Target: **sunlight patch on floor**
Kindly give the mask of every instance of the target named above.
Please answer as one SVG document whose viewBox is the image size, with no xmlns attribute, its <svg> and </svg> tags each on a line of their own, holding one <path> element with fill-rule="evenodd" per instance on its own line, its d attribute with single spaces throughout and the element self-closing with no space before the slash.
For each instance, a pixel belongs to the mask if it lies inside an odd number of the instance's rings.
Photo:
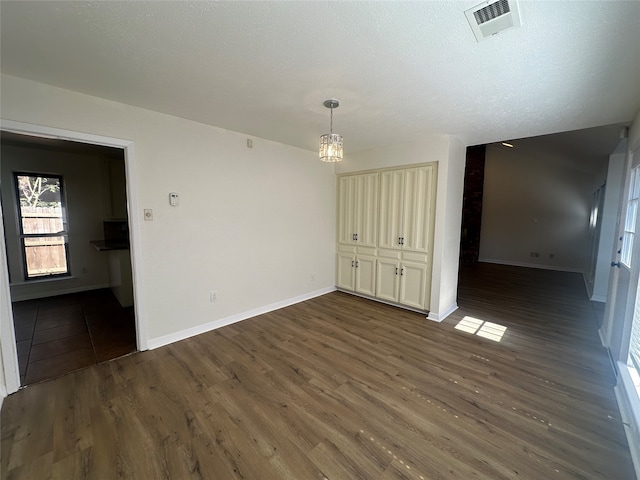
<svg viewBox="0 0 640 480">
<path fill-rule="evenodd" d="M 455 327 L 456 329 L 498 342 L 500 342 L 507 329 L 507 327 L 494 323 L 465 315 Z"/>
</svg>

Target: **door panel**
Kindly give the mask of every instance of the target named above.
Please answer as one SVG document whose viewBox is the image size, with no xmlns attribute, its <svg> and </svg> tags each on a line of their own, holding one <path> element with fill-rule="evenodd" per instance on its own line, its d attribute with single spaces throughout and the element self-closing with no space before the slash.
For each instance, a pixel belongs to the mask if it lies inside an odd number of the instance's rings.
<svg viewBox="0 0 640 480">
<path fill-rule="evenodd" d="M 341 177 L 339 183 L 339 198 L 338 213 L 339 217 L 338 226 L 338 243 L 351 244 L 355 243 L 353 238 L 356 228 L 356 218 L 355 220 L 356 207 L 357 179 L 353 176 Z"/>
<path fill-rule="evenodd" d="M 362 257 L 360 256 L 356 258 L 355 279 L 355 291 L 366 295 L 375 296 L 375 282 L 376 258 L 367 256 Z"/>
<path fill-rule="evenodd" d="M 380 174 L 380 195 L 379 234 L 379 247 L 396 249 L 400 248 L 398 239 L 402 234 L 402 209 L 403 195 L 404 171 L 387 171 Z"/>
<path fill-rule="evenodd" d="M 355 275 L 354 273 L 355 255 L 338 253 L 337 268 L 337 287 L 348 290 L 354 290 L 355 284 Z"/>
<path fill-rule="evenodd" d="M 430 227 L 434 208 L 433 201 L 433 167 L 421 167 L 412 169 L 406 171 L 404 194 L 403 229 L 404 240 L 402 249 L 424 252 L 430 252 Z"/>
<path fill-rule="evenodd" d="M 397 302 L 399 297 L 399 277 L 398 273 L 400 265 L 398 261 L 378 258 L 377 262 L 376 283 L 376 296 L 380 299 L 393 302 Z"/>
<path fill-rule="evenodd" d="M 357 237 L 356 243 L 360 246 L 366 246 L 377 247 L 378 193 L 378 173 L 360 175 L 357 178 L 357 194 L 356 199 L 355 230 Z"/>
<path fill-rule="evenodd" d="M 418 263 L 407 263 L 403 262 L 401 265 L 400 294 L 399 302 L 408 306 L 419 309 L 424 309 L 425 304 L 426 284 L 426 275 L 427 269 L 426 265 Z"/>
</svg>

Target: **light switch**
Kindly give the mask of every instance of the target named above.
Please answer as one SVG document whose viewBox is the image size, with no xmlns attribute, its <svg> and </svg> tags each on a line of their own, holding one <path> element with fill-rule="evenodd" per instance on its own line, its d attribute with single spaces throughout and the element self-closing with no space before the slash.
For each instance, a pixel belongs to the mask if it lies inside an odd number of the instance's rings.
<svg viewBox="0 0 640 480">
<path fill-rule="evenodd" d="M 172 206 L 178 206 L 179 204 L 179 197 L 178 193 L 172 192 L 169 194 L 170 204 Z"/>
</svg>

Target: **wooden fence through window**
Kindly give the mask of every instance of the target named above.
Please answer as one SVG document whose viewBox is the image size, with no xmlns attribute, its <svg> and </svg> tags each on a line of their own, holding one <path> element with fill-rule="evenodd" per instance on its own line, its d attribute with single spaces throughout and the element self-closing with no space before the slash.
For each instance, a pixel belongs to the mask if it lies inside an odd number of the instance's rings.
<svg viewBox="0 0 640 480">
<path fill-rule="evenodd" d="M 23 207 L 21 209 L 23 237 L 28 278 L 56 274 L 68 273 L 66 249 L 66 234 L 62 214 L 61 207 Z M 52 234 L 61 233 L 62 235 L 52 236 Z"/>
</svg>

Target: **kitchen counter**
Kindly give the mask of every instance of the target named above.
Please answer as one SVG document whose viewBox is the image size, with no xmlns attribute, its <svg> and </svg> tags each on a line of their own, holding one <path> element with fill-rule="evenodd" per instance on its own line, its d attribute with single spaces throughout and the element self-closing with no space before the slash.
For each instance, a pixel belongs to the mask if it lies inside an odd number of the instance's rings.
<svg viewBox="0 0 640 480">
<path fill-rule="evenodd" d="M 94 241 L 90 241 L 90 243 L 96 250 L 101 251 L 123 250 L 127 250 L 131 247 L 128 241 L 106 240 L 96 240 Z"/>
</svg>

